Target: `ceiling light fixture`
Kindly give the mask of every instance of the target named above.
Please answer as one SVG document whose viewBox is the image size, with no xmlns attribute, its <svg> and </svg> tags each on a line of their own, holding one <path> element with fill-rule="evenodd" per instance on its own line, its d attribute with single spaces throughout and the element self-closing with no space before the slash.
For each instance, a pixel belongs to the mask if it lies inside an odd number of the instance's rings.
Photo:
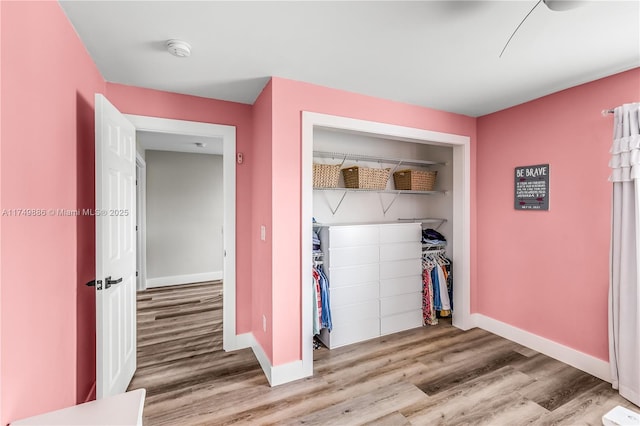
<svg viewBox="0 0 640 426">
<path fill-rule="evenodd" d="M 191 45 L 185 41 L 174 39 L 166 41 L 166 45 L 168 52 L 177 57 L 189 57 L 191 53 Z"/>
</svg>

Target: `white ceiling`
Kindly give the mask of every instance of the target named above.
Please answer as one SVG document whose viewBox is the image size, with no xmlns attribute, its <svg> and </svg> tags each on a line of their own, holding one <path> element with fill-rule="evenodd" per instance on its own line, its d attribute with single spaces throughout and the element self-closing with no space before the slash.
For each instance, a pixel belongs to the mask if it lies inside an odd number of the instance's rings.
<svg viewBox="0 0 640 426">
<path fill-rule="evenodd" d="M 136 131 L 136 140 L 141 145 L 144 150 L 155 150 L 193 153 L 223 155 L 223 139 L 219 138 L 198 136 L 179 134 L 158 132 L 146 131 Z M 201 147 L 195 144 L 201 144 Z"/>
<path fill-rule="evenodd" d="M 521 27 L 502 57 L 497 57 L 511 33 L 538 0 L 506 1 L 448 1 L 257 1 L 61 1 L 62 6 L 106 81 L 244 103 L 253 103 L 271 75 L 472 116 L 480 116 L 589 81 L 640 66 L 640 0 L 612 1 L 586 1 L 577 9 L 555 13 L 541 3 Z M 192 45 L 192 57 L 174 58 L 164 48 L 165 41 L 173 38 L 184 39 Z"/>
</svg>

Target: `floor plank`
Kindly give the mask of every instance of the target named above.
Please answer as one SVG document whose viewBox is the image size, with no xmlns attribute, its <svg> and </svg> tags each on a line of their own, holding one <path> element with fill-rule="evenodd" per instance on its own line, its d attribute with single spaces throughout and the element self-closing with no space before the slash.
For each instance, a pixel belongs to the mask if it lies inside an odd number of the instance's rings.
<svg viewBox="0 0 640 426">
<path fill-rule="evenodd" d="M 129 389 L 147 388 L 143 422 L 147 426 L 163 425 L 314 424 L 347 425 L 373 424 L 378 425 L 592 425 L 600 424 L 601 416 L 618 404 L 639 412 L 639 408 L 624 399 L 607 383 L 549 357 L 480 329 L 462 331 L 452 326 L 449 319 L 441 319 L 439 325 L 414 329 L 331 350 L 323 347 L 314 351 L 314 376 L 276 387 L 270 387 L 251 349 L 247 349 L 226 353 L 222 349 L 222 282 L 215 281 L 171 287 L 155 288 L 138 293 L 138 368 Z"/>
</svg>

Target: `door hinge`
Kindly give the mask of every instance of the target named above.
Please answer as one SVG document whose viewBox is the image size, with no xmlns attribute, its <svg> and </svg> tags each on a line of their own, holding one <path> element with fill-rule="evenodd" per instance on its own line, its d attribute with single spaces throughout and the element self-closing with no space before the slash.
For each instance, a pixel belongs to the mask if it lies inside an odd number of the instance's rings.
<svg viewBox="0 0 640 426">
<path fill-rule="evenodd" d="M 138 275 L 138 271 L 136 271 L 136 277 L 138 277 L 139 273 Z"/>
</svg>

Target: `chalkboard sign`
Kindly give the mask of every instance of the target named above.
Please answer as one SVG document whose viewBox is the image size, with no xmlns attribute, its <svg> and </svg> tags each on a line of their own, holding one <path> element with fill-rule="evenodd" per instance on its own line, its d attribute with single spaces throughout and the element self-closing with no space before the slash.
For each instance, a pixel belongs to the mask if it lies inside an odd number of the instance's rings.
<svg viewBox="0 0 640 426">
<path fill-rule="evenodd" d="M 549 210 L 549 164 L 516 167 L 514 175 L 515 179 L 514 189 L 515 193 L 514 202 L 514 206 L 516 210 Z"/>
</svg>

